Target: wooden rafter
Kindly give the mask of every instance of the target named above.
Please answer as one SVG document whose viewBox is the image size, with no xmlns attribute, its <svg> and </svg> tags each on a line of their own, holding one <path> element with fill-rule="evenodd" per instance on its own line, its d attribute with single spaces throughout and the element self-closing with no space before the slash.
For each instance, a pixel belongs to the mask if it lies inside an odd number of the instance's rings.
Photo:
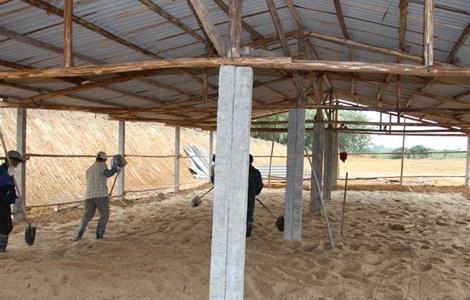
<svg viewBox="0 0 470 300">
<path fill-rule="evenodd" d="M 72 20 L 76 23 L 106 38 L 129 48 L 137 52 L 141 53 L 150 57 L 158 59 L 162 58 L 161 56 L 153 52 L 141 47 L 122 38 L 112 33 L 107 30 L 88 21 L 83 18 L 79 17 L 75 15 L 72 15 Z M 26 3 L 53 14 L 57 16 L 62 17 L 64 13 L 62 9 L 56 7 L 42 0 L 20 0 Z M 203 81 L 200 78 L 189 72 L 182 70 L 181 73 L 199 82 Z"/>
<path fill-rule="evenodd" d="M 168 21 L 172 23 L 185 32 L 189 34 L 193 37 L 198 41 L 208 46 L 210 46 L 207 40 L 206 40 L 196 32 L 177 18 L 169 13 L 160 6 L 156 4 L 151 0 L 139 0 L 141 3 L 154 12 L 164 18 Z"/>
<path fill-rule="evenodd" d="M 196 15 L 203 27 L 203 29 L 210 40 L 212 44 L 216 50 L 219 56 L 225 56 L 225 44 L 223 40 L 217 30 L 215 26 L 212 22 L 209 17 L 209 13 L 203 2 L 200 0 L 189 0 L 189 2 L 196 13 Z"/>
<path fill-rule="evenodd" d="M 423 49 L 424 64 L 427 66 L 433 66 L 433 44 L 434 22 L 434 0 L 424 0 L 424 30 L 423 41 L 424 51 Z"/>
<path fill-rule="evenodd" d="M 465 42 L 470 34 L 470 21 L 462 32 L 458 39 L 454 45 L 447 58 L 447 61 L 451 63 L 454 59 L 457 53 Z"/>
</svg>

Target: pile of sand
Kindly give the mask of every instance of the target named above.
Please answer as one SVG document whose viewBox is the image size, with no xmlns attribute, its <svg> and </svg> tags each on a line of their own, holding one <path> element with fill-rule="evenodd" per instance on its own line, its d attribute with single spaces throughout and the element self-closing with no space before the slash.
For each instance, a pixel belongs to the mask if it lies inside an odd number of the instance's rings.
<svg viewBox="0 0 470 300">
<path fill-rule="evenodd" d="M 247 240 L 246 280 L 245 295 L 247 299 L 470 299 L 470 202 L 458 194 L 440 194 L 351 191 L 348 197 L 345 236 L 339 235 L 342 192 L 333 192 L 334 200 L 327 203 L 335 240 L 340 246 L 334 250 L 329 249 L 322 220 L 304 215 L 303 241 L 298 243 L 285 243 L 273 224 L 272 218 L 258 205 L 255 212 L 256 224 L 252 237 Z M 1 299 L 207 299 L 208 293 L 212 206 L 211 195 L 196 209 L 189 205 L 192 194 L 171 195 L 163 201 L 157 199 L 139 200 L 127 207 L 113 206 L 106 239 L 98 241 L 93 239 L 96 222 L 92 222 L 83 241 L 72 243 L 81 211 L 75 210 L 36 216 L 35 220 L 39 227 L 36 245 L 29 247 L 24 243 L 21 226 L 17 226 L 7 253 L 0 255 L 0 281 L 2 285 Z M 266 189 L 260 198 L 275 212 L 282 211 L 283 191 Z M 305 209 L 308 196 L 305 192 Z"/>
</svg>

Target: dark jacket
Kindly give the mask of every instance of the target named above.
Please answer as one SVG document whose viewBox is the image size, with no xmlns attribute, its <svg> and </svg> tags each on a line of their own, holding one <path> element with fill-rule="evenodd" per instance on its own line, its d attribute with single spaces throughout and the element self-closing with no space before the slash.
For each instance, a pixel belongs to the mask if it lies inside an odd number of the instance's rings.
<svg viewBox="0 0 470 300">
<path fill-rule="evenodd" d="M 254 197 L 260 193 L 263 188 L 264 185 L 263 185 L 261 173 L 256 168 L 251 165 L 250 164 L 249 171 L 249 180 L 248 197 Z"/>
<path fill-rule="evenodd" d="M 15 188 L 12 176 L 11 177 L 8 173 L 8 168 L 6 164 L 5 163 L 1 165 L 0 166 L 0 202 L 4 204 L 14 204 L 17 197 Z"/>
</svg>

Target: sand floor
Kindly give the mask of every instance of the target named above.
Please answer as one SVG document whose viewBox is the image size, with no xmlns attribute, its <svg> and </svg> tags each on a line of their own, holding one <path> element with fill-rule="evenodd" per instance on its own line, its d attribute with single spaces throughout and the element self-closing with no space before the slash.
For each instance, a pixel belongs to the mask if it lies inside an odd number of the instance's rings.
<svg viewBox="0 0 470 300">
<path fill-rule="evenodd" d="M 352 191 L 348 194 L 345 236 L 339 235 L 342 192 L 336 190 L 327 205 L 335 239 L 340 247 L 330 250 L 325 234 L 325 228 L 321 219 L 304 215 L 303 242 L 285 243 L 273 224 L 272 218 L 258 205 L 255 212 L 256 224 L 252 237 L 247 240 L 245 299 L 470 299 L 470 202 L 458 193 L 405 193 L 394 191 Z M 23 242 L 22 225 L 17 225 L 7 253 L 0 255 L 0 299 L 207 299 L 210 253 L 212 193 L 198 208 L 192 208 L 189 204 L 193 194 L 185 193 L 162 200 L 138 200 L 125 208 L 114 205 L 106 239 L 94 241 L 96 221 L 92 222 L 83 240 L 79 242 L 72 242 L 81 212 L 77 209 L 55 213 L 42 214 L 35 219 L 39 228 L 36 244 L 30 248 Z M 260 196 L 265 203 L 277 213 L 282 210 L 283 190 L 266 190 Z M 308 207 L 306 191 L 304 207 Z"/>
</svg>

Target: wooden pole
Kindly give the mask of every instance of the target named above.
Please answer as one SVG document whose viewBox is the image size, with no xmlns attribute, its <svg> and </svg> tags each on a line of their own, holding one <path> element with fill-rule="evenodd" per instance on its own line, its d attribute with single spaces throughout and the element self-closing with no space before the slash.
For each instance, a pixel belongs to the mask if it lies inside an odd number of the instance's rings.
<svg viewBox="0 0 470 300">
<path fill-rule="evenodd" d="M 275 133 L 273 130 L 272 139 L 271 151 L 270 156 L 269 165 L 268 182 L 268 187 L 271 188 L 271 180 L 272 164 L 273 154 L 275 142 L 276 131 Z M 276 128 L 276 125 L 273 127 Z"/>
<path fill-rule="evenodd" d="M 212 164 L 213 164 L 212 160 L 214 153 L 214 131 L 210 130 L 209 133 L 209 153 L 208 164 L 208 168 L 209 182 L 211 182 L 211 176 Z"/>
<path fill-rule="evenodd" d="M 465 186 L 467 186 L 468 188 L 470 181 L 470 135 L 468 136 L 467 137 L 467 145 L 466 162 L 466 167 L 465 182 Z"/>
<path fill-rule="evenodd" d="M 118 153 L 124 157 L 125 157 L 125 142 L 126 138 L 125 129 L 125 121 L 119 121 L 118 136 Z M 123 199 L 125 196 L 125 170 L 124 167 L 118 175 L 117 174 L 118 182 L 118 196 L 119 196 Z"/>
<path fill-rule="evenodd" d="M 424 63 L 427 68 L 433 66 L 433 38 L 434 16 L 434 0 L 424 0 L 424 43 L 423 41 L 424 49 Z"/>
<path fill-rule="evenodd" d="M 64 63 L 64 67 L 72 67 L 73 65 L 73 27 L 73 22 L 72 18 L 73 12 L 73 0 L 65 0 L 64 7 Z"/>
<path fill-rule="evenodd" d="M 180 127 L 175 127 L 175 148 L 174 169 L 174 193 L 178 193 L 180 189 L 180 155 L 181 157 L 180 148 Z"/>
<path fill-rule="evenodd" d="M 402 146 L 401 161 L 400 178 L 400 185 L 402 185 L 403 181 L 404 164 L 404 160 L 405 144 L 406 130 L 406 126 L 403 126 L 403 131 Z"/>
<path fill-rule="evenodd" d="M 27 110 L 24 108 L 17 108 L 17 150 L 23 157 L 26 153 L 27 147 L 26 149 L 27 137 Z M 26 165 L 27 164 L 23 163 L 18 166 L 18 177 L 17 184 L 18 182 L 19 193 L 23 196 L 19 199 L 24 203 L 19 203 L 16 209 L 20 209 L 26 207 Z M 19 217 L 24 217 L 23 215 Z"/>
<path fill-rule="evenodd" d="M 344 193 L 342 209 L 342 213 L 341 230 L 341 234 L 342 236 L 344 231 L 345 213 L 345 206 L 347 194 L 348 180 L 348 172 L 346 172 L 345 182 Z"/>
<path fill-rule="evenodd" d="M 241 33 L 241 20 L 242 0 L 230 0 L 229 5 L 229 25 L 230 47 L 230 51 L 226 54 L 230 57 L 240 57 Z"/>
</svg>

